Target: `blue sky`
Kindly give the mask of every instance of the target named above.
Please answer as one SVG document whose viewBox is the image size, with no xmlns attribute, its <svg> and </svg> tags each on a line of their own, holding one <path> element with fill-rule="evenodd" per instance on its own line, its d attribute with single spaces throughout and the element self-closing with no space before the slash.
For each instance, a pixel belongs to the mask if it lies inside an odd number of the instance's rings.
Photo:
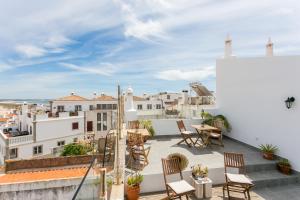
<svg viewBox="0 0 300 200">
<path fill-rule="evenodd" d="M 269 36 L 274 43 L 274 51 L 276 55 L 290 55 L 299 54 L 300 46 L 300 3 L 295 0 L 251 0 L 246 1 L 234 0 L 221 1 L 211 0 L 81 0 L 53 0 L 49 1 L 31 0 L 22 1 L 12 0 L 8 1 L 0 0 L 0 98 L 54 98 L 67 95 L 72 91 L 83 96 L 90 97 L 93 92 L 103 92 L 114 95 L 118 83 L 125 89 L 131 84 L 136 94 L 155 93 L 162 91 L 177 92 L 187 88 L 189 83 L 193 81 L 199 81 L 207 86 L 210 90 L 215 90 L 215 59 L 222 57 L 225 37 L 229 33 L 233 41 L 233 52 L 238 57 L 264 56 L 265 45 Z"/>
</svg>

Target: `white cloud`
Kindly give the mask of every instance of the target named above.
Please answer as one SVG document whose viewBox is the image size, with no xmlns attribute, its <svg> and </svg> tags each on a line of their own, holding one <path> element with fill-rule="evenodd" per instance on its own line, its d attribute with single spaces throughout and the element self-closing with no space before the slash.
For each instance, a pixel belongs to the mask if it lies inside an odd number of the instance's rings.
<svg viewBox="0 0 300 200">
<path fill-rule="evenodd" d="M 72 42 L 75 42 L 70 39 L 62 35 L 52 35 L 54 36 L 50 36 L 44 44 L 45 47 L 51 48 L 55 48 L 69 44 L 74 43 Z"/>
<path fill-rule="evenodd" d="M 41 48 L 33 45 L 27 44 L 20 44 L 22 45 L 17 45 L 16 47 L 16 51 L 20 54 L 28 58 L 39 57 L 43 56 L 48 52 L 43 48 Z"/>
<path fill-rule="evenodd" d="M 124 35 L 128 37 L 134 37 L 143 40 L 150 40 L 153 38 L 164 38 L 166 37 L 165 33 L 161 24 L 158 20 L 148 19 L 143 19 L 145 20 L 140 19 L 134 8 L 129 4 L 127 4 L 121 1 L 115 1 L 120 4 L 124 18 L 125 28 Z"/>
<path fill-rule="evenodd" d="M 164 80 L 174 81 L 177 80 L 196 81 L 201 81 L 207 78 L 215 76 L 215 68 L 213 67 L 207 67 L 202 69 L 186 70 L 175 69 L 173 70 L 167 70 L 159 72 L 156 76 L 156 78 Z"/>
<path fill-rule="evenodd" d="M 74 64 L 66 63 L 61 63 L 59 64 L 65 67 L 79 72 L 93 74 L 106 76 L 110 76 L 115 72 L 115 68 L 112 64 L 108 63 L 100 63 L 100 65 L 95 67 L 85 66 L 79 66 Z"/>
</svg>

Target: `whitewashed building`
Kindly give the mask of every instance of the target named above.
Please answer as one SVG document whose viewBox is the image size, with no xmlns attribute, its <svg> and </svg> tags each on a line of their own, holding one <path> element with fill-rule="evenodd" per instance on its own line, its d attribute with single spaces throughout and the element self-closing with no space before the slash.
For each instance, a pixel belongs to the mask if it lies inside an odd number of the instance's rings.
<svg viewBox="0 0 300 200">
<path fill-rule="evenodd" d="M 0 162 L 3 163 L 5 159 L 26 159 L 34 157 L 38 157 L 55 153 L 63 145 L 83 139 L 84 135 L 84 113 L 79 111 L 77 115 L 70 115 L 70 112 L 61 112 L 56 116 L 51 116 L 47 113 L 38 113 L 31 110 L 27 104 L 23 104 L 20 113 L 19 118 L 17 123 L 17 127 L 9 130 L 5 129 L 0 130 Z"/>
</svg>

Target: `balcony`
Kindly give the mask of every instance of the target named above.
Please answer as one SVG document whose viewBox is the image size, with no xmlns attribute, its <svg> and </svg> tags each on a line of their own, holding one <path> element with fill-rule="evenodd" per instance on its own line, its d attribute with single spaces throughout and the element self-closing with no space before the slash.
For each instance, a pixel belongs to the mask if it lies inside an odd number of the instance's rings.
<svg viewBox="0 0 300 200">
<path fill-rule="evenodd" d="M 11 137 L 8 138 L 8 142 L 9 146 L 14 145 L 20 144 L 29 143 L 33 142 L 33 135 L 25 135 L 21 136 Z"/>
</svg>

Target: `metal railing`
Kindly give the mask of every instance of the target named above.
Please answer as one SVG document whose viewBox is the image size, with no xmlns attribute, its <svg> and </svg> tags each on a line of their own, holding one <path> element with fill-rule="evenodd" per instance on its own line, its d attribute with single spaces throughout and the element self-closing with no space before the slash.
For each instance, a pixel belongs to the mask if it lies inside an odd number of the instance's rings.
<svg viewBox="0 0 300 200">
<path fill-rule="evenodd" d="M 90 164 L 86 173 L 82 179 L 75 192 L 72 200 L 85 200 L 90 199 L 88 200 L 110 199 L 106 196 L 109 196 L 110 191 L 113 180 L 112 176 L 107 174 L 113 172 L 111 171 L 114 167 L 114 152 L 114 146 L 109 145 L 110 143 L 111 135 L 108 133 L 105 139 L 102 143 L 98 141 L 98 143 L 93 145 L 98 149 L 97 154 L 92 160 L 91 164 Z"/>
</svg>

